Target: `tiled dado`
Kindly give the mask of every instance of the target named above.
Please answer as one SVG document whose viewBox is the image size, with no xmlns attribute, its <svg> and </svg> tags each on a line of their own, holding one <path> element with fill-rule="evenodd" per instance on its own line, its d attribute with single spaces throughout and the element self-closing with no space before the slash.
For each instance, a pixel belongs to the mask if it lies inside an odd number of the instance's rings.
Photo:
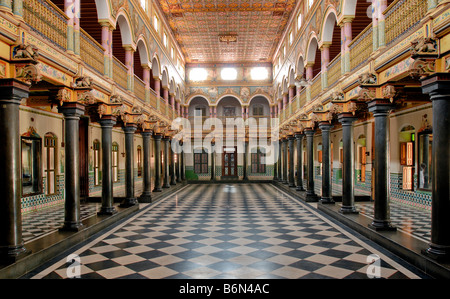
<svg viewBox="0 0 450 299">
<path fill-rule="evenodd" d="M 56 193 L 51 195 L 46 195 L 47 190 L 46 177 L 43 178 L 43 193 L 24 197 L 22 197 L 21 202 L 21 210 L 22 214 L 26 214 L 32 212 L 40 210 L 64 203 L 64 175 L 57 175 L 56 189 Z"/>
<path fill-rule="evenodd" d="M 390 184 L 391 186 L 390 191 L 391 199 L 397 202 L 416 207 L 421 208 L 428 210 L 431 210 L 431 192 L 423 192 L 417 190 L 417 179 L 415 178 L 414 191 L 402 190 L 402 173 L 390 173 Z"/>
</svg>

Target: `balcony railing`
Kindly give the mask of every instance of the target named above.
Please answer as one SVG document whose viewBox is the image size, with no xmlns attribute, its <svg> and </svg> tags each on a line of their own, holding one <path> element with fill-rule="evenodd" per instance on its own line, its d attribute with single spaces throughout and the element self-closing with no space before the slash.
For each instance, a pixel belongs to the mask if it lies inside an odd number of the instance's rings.
<svg viewBox="0 0 450 299">
<path fill-rule="evenodd" d="M 156 95 L 156 94 L 153 89 L 150 89 L 150 106 L 155 109 L 157 109 L 157 103 L 158 99 Z"/>
<path fill-rule="evenodd" d="M 134 92 L 137 98 L 138 98 L 142 101 L 145 102 L 145 84 L 140 78 L 135 75 L 134 78 Z"/>
<path fill-rule="evenodd" d="M 397 0 L 392 3 L 383 13 L 385 16 L 385 37 L 386 45 L 392 44 L 392 42 L 406 33 L 420 21 L 425 15 L 427 11 L 428 7 L 428 1 L 424 0 Z"/>
<path fill-rule="evenodd" d="M 55 43 L 60 47 L 67 50 L 67 37 L 68 33 L 67 28 L 67 24 L 68 18 L 64 12 L 60 10 L 57 6 L 50 1 L 44 0 L 24 0 L 23 5 L 23 13 L 24 21 L 32 28 L 49 40 Z"/>
<path fill-rule="evenodd" d="M 291 115 L 295 114 L 300 107 L 299 106 L 299 102 L 300 102 L 298 93 L 294 98 L 291 103 L 291 111 L 290 115 Z"/>
<path fill-rule="evenodd" d="M 306 93 L 306 88 L 304 88 L 300 91 L 299 98 L 299 108 L 301 108 L 305 105 L 307 100 Z"/>
<path fill-rule="evenodd" d="M 371 22 L 355 39 L 353 39 L 349 46 L 350 48 L 350 70 L 353 71 L 368 59 L 373 51 L 373 38 L 372 33 L 373 31 Z"/>
<path fill-rule="evenodd" d="M 80 53 L 81 59 L 88 65 L 97 71 L 101 74 L 105 73 L 104 72 L 104 48 L 94 39 L 87 33 L 82 29 L 81 30 Z"/>
<path fill-rule="evenodd" d="M 113 57 L 113 80 L 120 86 L 125 89 L 127 89 L 127 67 L 123 64 L 115 57 Z"/>
<path fill-rule="evenodd" d="M 328 84 L 328 88 L 332 87 L 338 80 L 341 75 L 341 55 L 340 53 L 329 63 L 328 68 L 327 74 Z"/>
<path fill-rule="evenodd" d="M 321 74 L 320 72 L 314 77 L 313 82 L 311 86 L 311 99 L 313 99 L 319 95 L 319 94 L 322 90 L 321 82 L 320 77 L 321 79 Z"/>
</svg>

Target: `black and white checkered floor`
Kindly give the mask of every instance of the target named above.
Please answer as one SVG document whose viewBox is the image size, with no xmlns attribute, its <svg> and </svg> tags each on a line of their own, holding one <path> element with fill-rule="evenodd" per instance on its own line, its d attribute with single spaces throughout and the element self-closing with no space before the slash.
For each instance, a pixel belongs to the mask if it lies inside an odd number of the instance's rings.
<svg viewBox="0 0 450 299">
<path fill-rule="evenodd" d="M 381 278 L 419 278 L 406 264 L 377 249 L 366 240 L 362 239 L 323 216 L 311 206 L 290 197 L 270 184 L 238 184 L 230 185 L 214 184 L 190 185 L 155 203 L 144 207 L 139 213 L 94 239 L 86 242 L 67 254 L 79 256 L 81 278 L 263 278 L 280 278 L 284 279 L 305 278 L 367 278 L 373 269 L 370 256 L 374 254 L 379 256 Z M 51 262 L 32 274 L 29 278 L 65 278 L 72 273 L 74 261 L 65 257 Z"/>
<path fill-rule="evenodd" d="M 410 206 L 393 201 L 390 201 L 390 210 L 391 222 L 397 229 L 422 240 L 429 243 L 431 239 L 431 211 L 420 208 Z M 373 219 L 374 213 L 374 203 L 367 203 L 362 202 L 354 204 L 361 214 Z"/>
<path fill-rule="evenodd" d="M 57 205 L 59 206 L 49 207 L 42 211 L 32 212 L 22 216 L 22 237 L 25 243 L 27 243 L 37 238 L 44 236 L 57 230 L 63 226 L 64 220 L 64 205 Z M 83 220 L 95 214 L 100 208 L 102 204 L 94 203 L 86 203 L 80 205 L 80 219 Z"/>
</svg>

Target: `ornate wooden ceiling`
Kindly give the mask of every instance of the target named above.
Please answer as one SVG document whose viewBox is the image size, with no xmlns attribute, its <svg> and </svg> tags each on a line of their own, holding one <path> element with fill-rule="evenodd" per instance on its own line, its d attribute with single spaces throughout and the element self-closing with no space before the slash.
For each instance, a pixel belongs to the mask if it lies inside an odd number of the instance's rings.
<svg viewBox="0 0 450 299">
<path fill-rule="evenodd" d="M 157 0 L 185 56 L 188 63 L 225 62 L 270 62 L 275 49 L 288 22 L 291 13 L 295 8 L 297 0 L 161 0 Z M 221 35 L 223 42 L 218 40 Z"/>
</svg>

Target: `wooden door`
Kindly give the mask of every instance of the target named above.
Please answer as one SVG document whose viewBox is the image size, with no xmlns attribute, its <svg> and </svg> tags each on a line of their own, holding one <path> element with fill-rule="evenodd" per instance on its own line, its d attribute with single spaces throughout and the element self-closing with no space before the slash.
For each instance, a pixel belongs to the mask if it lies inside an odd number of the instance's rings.
<svg viewBox="0 0 450 299">
<path fill-rule="evenodd" d="M 222 167 L 222 176 L 227 177 L 233 177 L 237 176 L 237 147 L 232 148 L 228 147 L 229 148 L 225 147 L 223 152 Z"/>
</svg>

